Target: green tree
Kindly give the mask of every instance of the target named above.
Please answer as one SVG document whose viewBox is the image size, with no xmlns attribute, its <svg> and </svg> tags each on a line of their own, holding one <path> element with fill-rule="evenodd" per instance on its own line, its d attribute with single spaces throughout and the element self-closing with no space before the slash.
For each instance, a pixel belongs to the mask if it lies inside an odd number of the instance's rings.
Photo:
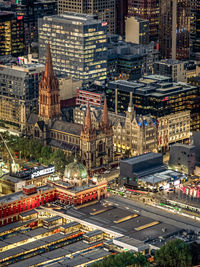
<svg viewBox="0 0 200 267">
<path fill-rule="evenodd" d="M 191 266 L 191 259 L 192 259 L 189 247 L 184 241 L 178 239 L 167 242 L 162 248 L 156 251 L 155 260 L 157 266 L 162 267 L 186 267 Z"/>
<path fill-rule="evenodd" d="M 190 250 L 192 257 L 192 265 L 200 265 L 200 244 L 199 244 L 195 242 L 194 241 L 191 245 L 190 243 Z"/>
<path fill-rule="evenodd" d="M 111 255 L 105 258 L 101 261 L 95 263 L 90 266 L 93 267 L 123 267 L 130 266 L 144 267 L 148 267 L 149 265 L 149 264 L 146 259 L 142 254 L 138 253 L 127 252 L 123 252 L 116 255 Z"/>
<path fill-rule="evenodd" d="M 38 140 L 34 139 L 30 139 L 32 140 L 28 140 L 28 144 L 26 145 L 28 145 L 27 149 L 29 153 L 28 157 L 30 157 L 36 159 L 40 157 L 41 155 L 41 151 L 42 147 L 41 143 Z"/>
<path fill-rule="evenodd" d="M 53 163 L 51 164 L 55 165 L 55 169 L 60 172 L 63 173 L 64 173 L 65 166 L 67 162 L 66 159 L 66 157 L 63 151 L 59 149 L 60 150 L 57 150 L 53 153 L 51 154 L 50 163 Z"/>
<path fill-rule="evenodd" d="M 47 146 L 43 146 L 41 150 L 41 155 L 40 155 L 42 159 L 42 162 L 47 165 L 50 163 L 50 159 L 52 154 L 52 152 L 51 148 Z"/>
</svg>

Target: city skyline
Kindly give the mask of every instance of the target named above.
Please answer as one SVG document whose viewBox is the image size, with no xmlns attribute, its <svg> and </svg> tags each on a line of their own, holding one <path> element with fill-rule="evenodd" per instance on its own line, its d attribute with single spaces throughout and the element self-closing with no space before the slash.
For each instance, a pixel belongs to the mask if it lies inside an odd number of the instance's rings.
<svg viewBox="0 0 200 267">
<path fill-rule="evenodd" d="M 200 260 L 200 77 L 199 15 L 200 5 L 199 0 L 73 0 L 1 0 L 0 5 L 0 189 L 0 265 L 15 267 L 57 266 L 82 267 L 123 266 L 154 267 L 180 267 L 199 266 Z"/>
</svg>

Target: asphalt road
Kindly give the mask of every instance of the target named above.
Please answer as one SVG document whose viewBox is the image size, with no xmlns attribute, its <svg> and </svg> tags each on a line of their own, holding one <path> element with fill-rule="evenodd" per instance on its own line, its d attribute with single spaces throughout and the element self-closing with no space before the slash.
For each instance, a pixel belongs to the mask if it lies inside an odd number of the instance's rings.
<svg viewBox="0 0 200 267">
<path fill-rule="evenodd" d="M 113 201 L 116 204 L 124 208 L 124 207 L 133 211 L 134 212 L 139 212 L 140 215 L 146 216 L 153 219 L 162 221 L 163 222 L 174 225 L 181 228 L 191 230 L 198 232 L 200 232 L 200 224 L 199 222 L 189 218 L 176 214 L 171 213 L 152 206 L 143 204 L 141 203 L 135 202 L 132 200 L 126 199 L 122 197 L 118 196 L 115 196 L 111 195 L 107 200 Z"/>
</svg>

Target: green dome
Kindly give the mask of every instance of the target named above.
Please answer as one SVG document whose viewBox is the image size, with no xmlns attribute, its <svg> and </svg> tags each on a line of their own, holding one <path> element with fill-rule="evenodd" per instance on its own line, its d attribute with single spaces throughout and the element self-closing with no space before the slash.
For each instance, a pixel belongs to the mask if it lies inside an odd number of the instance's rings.
<svg viewBox="0 0 200 267">
<path fill-rule="evenodd" d="M 74 162 L 70 163 L 71 164 L 66 165 L 64 174 L 64 178 L 67 179 L 72 179 L 70 180 L 77 179 L 86 179 L 88 177 L 88 173 L 87 170 L 84 165 L 80 163 L 75 159 Z"/>
</svg>

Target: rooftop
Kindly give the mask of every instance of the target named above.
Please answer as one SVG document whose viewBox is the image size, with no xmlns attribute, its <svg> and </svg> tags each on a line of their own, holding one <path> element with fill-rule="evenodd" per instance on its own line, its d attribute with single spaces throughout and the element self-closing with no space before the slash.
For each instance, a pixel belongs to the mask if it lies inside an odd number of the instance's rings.
<svg viewBox="0 0 200 267">
<path fill-rule="evenodd" d="M 38 214 L 38 210 L 37 212 L 34 208 L 33 210 L 31 210 L 24 212 L 19 215 L 22 217 L 26 217 L 34 214 Z"/>
<path fill-rule="evenodd" d="M 60 216 L 54 216 L 46 219 L 45 218 L 45 222 L 49 222 L 47 223 L 52 222 L 63 218 Z"/>
<path fill-rule="evenodd" d="M 53 21 L 57 21 L 63 23 L 68 24 L 85 25 L 89 25 L 101 23 L 103 21 L 98 20 L 96 16 L 88 14 L 82 14 L 74 12 L 64 12 L 63 14 L 50 16 L 48 18 L 47 16 L 43 17 L 44 20 Z"/>
<path fill-rule="evenodd" d="M 74 135 L 80 136 L 82 127 L 82 125 L 74 123 L 64 121 L 60 121 L 56 120 L 52 126 L 50 130 L 56 130 L 62 132 L 70 133 Z"/>
<path fill-rule="evenodd" d="M 183 63 L 181 64 L 185 63 L 185 62 L 175 59 L 164 59 L 158 62 L 155 63 L 163 64 L 172 65 L 180 64 Z"/>
<path fill-rule="evenodd" d="M 159 158 L 162 157 L 162 153 L 155 153 L 152 152 L 148 153 L 140 155 L 130 158 L 122 160 L 120 161 L 122 162 L 126 162 L 128 164 L 135 164 L 146 161 L 153 159 Z"/>
<path fill-rule="evenodd" d="M 132 92 L 137 95 L 141 95 L 150 96 L 158 98 L 163 98 L 166 96 L 168 96 L 189 91 L 195 89 L 196 87 L 189 84 L 184 83 L 180 82 L 177 83 L 171 82 L 171 78 L 165 76 L 157 75 L 147 75 L 149 76 L 145 76 L 139 80 L 134 82 L 130 81 L 123 81 L 119 80 L 110 82 L 108 84 L 108 88 L 115 89 L 113 90 L 118 89 L 122 91 L 128 92 Z"/>
<path fill-rule="evenodd" d="M 9 194 L 5 196 L 0 197 L 0 204 L 5 204 L 3 203 L 15 201 L 25 197 L 26 199 L 27 197 L 27 195 L 23 195 L 25 194 L 21 191 L 11 194 Z M 37 188 L 37 192 L 35 194 L 39 191 L 45 191 L 51 189 L 51 187 L 47 185 L 43 186 Z"/>
</svg>

